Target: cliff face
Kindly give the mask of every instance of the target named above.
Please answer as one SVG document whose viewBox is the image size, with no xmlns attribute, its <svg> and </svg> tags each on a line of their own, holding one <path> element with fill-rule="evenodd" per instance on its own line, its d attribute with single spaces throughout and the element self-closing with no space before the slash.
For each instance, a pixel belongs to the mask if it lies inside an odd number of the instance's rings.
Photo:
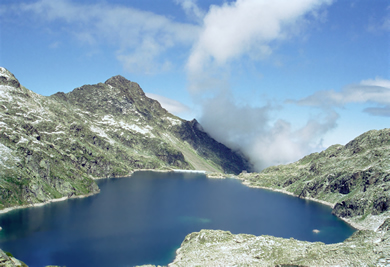
<svg viewBox="0 0 390 267">
<path fill-rule="evenodd" d="M 105 82 L 94 85 L 85 85 L 76 89 L 69 93 L 58 93 L 48 97 L 41 96 L 21 86 L 13 74 L 4 68 L 0 68 L 0 154 L 0 209 L 14 206 L 45 202 L 55 198 L 76 196 L 95 193 L 100 191 L 92 178 L 126 176 L 136 169 L 200 169 L 212 172 L 238 173 L 248 168 L 247 161 L 241 156 L 214 140 L 197 127 L 192 127 L 193 123 L 181 119 L 169 113 L 156 101 L 146 97 L 139 85 L 120 76 L 112 77 Z"/>
</svg>

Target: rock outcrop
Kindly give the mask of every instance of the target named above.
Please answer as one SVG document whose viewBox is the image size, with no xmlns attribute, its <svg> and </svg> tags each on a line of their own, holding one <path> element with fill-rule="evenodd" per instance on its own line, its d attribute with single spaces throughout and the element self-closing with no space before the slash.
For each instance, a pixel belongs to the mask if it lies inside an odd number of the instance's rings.
<svg viewBox="0 0 390 267">
<path fill-rule="evenodd" d="M 6 253 L 0 249 L 0 266 L 5 267 L 27 267 L 27 265 L 21 261 L 20 261 L 12 256 L 10 253 Z"/>
</svg>

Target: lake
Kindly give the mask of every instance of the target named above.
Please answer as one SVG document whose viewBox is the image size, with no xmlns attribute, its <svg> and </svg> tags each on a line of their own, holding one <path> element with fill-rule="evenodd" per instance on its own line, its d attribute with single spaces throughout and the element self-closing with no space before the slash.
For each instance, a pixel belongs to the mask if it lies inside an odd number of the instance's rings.
<svg viewBox="0 0 390 267">
<path fill-rule="evenodd" d="M 235 234 L 242 233 L 258 235 L 266 235 L 310 241 L 320 241 L 326 243 L 342 242 L 356 230 L 330 213 L 331 208 L 322 204 L 267 190 L 252 188 L 242 185 L 240 181 L 235 179 L 208 179 L 204 174 L 190 173 L 135 172 L 130 178 L 118 178 L 97 180 L 101 193 L 87 198 L 71 199 L 38 207 L 19 209 L 0 215 L 0 248 L 11 253 L 31 267 L 53 264 L 71 267 L 76 266 L 131 266 L 145 264 L 165 265 L 174 260 L 176 250 L 187 234 L 204 229 L 218 229 L 230 231 Z M 314 233 L 313 229 L 318 229 L 320 233 Z"/>
</svg>

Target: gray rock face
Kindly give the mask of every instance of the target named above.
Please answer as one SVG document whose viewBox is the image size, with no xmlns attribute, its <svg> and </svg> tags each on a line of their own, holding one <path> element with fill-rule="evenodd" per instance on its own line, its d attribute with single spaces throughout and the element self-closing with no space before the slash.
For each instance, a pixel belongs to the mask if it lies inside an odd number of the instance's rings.
<svg viewBox="0 0 390 267">
<path fill-rule="evenodd" d="M 181 169 L 200 169 L 212 172 L 238 173 L 248 168 L 247 162 L 243 157 L 212 139 L 209 135 L 192 124 L 169 113 L 156 101 L 147 97 L 138 84 L 119 76 L 112 77 L 105 82 L 94 85 L 84 85 L 66 94 L 60 92 L 48 97 L 41 96 L 21 86 L 15 76 L 5 69 L 0 67 L 0 154 L 0 209 L 16 206 L 46 202 L 56 198 L 77 196 L 96 193 L 100 191 L 93 178 L 127 176 L 137 169 L 158 169 L 162 170 Z"/>
</svg>

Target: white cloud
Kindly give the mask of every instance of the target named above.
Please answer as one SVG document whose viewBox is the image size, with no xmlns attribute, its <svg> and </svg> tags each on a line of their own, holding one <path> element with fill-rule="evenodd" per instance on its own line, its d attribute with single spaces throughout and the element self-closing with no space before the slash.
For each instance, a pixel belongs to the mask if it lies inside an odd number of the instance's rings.
<svg viewBox="0 0 390 267">
<path fill-rule="evenodd" d="M 327 13 L 320 9 L 333 1 L 325 0 L 293 0 L 289 1 L 281 0 L 270 1 L 266 0 L 239 0 L 231 2 L 226 2 L 221 6 L 211 6 L 203 21 L 203 26 L 199 38 L 193 47 L 187 65 L 190 91 L 198 101 L 203 99 L 203 114 L 200 121 L 205 130 L 216 139 L 234 149 L 242 151 L 251 161 L 257 170 L 271 165 L 292 162 L 311 152 L 323 149 L 320 138 L 327 132 L 336 127 L 338 114 L 330 110 L 326 110 L 325 117 L 317 117 L 310 120 L 303 127 L 296 129 L 288 121 L 271 119 L 277 109 L 269 105 L 263 107 L 239 106 L 229 91 L 228 86 L 229 77 L 233 75 L 230 71 L 238 60 L 246 59 L 257 61 L 269 57 L 280 42 L 298 34 L 309 24 L 308 20 L 324 21 Z"/>
<path fill-rule="evenodd" d="M 59 0 L 55 1 L 47 0 L 41 0 L 31 4 L 22 4 L 19 9 L 25 12 L 31 12 L 40 18 L 45 21 L 59 21 L 65 23 L 64 28 L 71 33 L 79 40 L 90 45 L 111 45 L 116 48 L 117 57 L 129 71 L 150 72 L 166 68 L 168 59 L 163 57 L 163 53 L 179 45 L 191 46 L 198 35 L 199 27 L 194 25 L 175 22 L 164 16 L 123 6 L 104 4 L 80 4 L 65 0 Z"/>
<path fill-rule="evenodd" d="M 288 122 L 280 119 L 275 122 L 272 121 L 273 113 L 277 110 L 269 105 L 262 107 L 240 106 L 236 105 L 234 99 L 231 95 L 225 93 L 206 101 L 203 106 L 203 115 L 200 119 L 200 122 L 203 127 L 212 137 L 233 149 L 239 150 L 250 159 L 256 170 L 258 171 L 272 165 L 289 163 L 297 160 L 310 153 L 323 150 L 322 141 L 321 137 L 326 133 L 335 128 L 339 115 L 335 112 L 331 110 L 326 110 L 325 116 L 318 116 L 311 119 L 305 125 L 300 128 L 296 129 Z"/>
<path fill-rule="evenodd" d="M 203 28 L 199 37 L 193 48 L 187 64 L 188 71 L 190 76 L 195 76 L 192 80 L 195 84 L 198 78 L 208 73 L 210 68 L 219 67 L 235 59 L 240 58 L 244 55 L 254 59 L 258 59 L 267 56 L 273 52 L 271 45 L 272 41 L 282 40 L 299 30 L 299 23 L 303 20 L 305 15 L 314 11 L 325 4 L 330 4 L 331 0 L 290 0 L 292 1 L 278 0 L 271 1 L 265 0 L 236 0 L 238 1 L 226 3 L 221 6 L 211 6 L 209 11 L 204 19 Z M 193 90 L 199 89 L 199 86 L 194 85 Z"/>
<path fill-rule="evenodd" d="M 325 91 L 319 91 L 303 99 L 295 101 L 296 100 L 289 100 L 288 102 L 306 106 L 331 107 L 341 107 L 350 103 L 366 103 L 380 106 L 367 108 L 364 111 L 372 115 L 383 116 L 390 116 L 390 80 L 375 78 L 377 79 L 364 80 L 357 84 L 348 85 L 339 92 L 333 90 Z"/>
<path fill-rule="evenodd" d="M 164 108 L 169 112 L 173 114 L 178 116 L 182 114 L 186 114 L 191 112 L 190 108 L 187 106 L 178 101 L 159 95 L 151 93 L 145 93 L 148 97 L 158 101 L 161 105 Z"/>
</svg>

